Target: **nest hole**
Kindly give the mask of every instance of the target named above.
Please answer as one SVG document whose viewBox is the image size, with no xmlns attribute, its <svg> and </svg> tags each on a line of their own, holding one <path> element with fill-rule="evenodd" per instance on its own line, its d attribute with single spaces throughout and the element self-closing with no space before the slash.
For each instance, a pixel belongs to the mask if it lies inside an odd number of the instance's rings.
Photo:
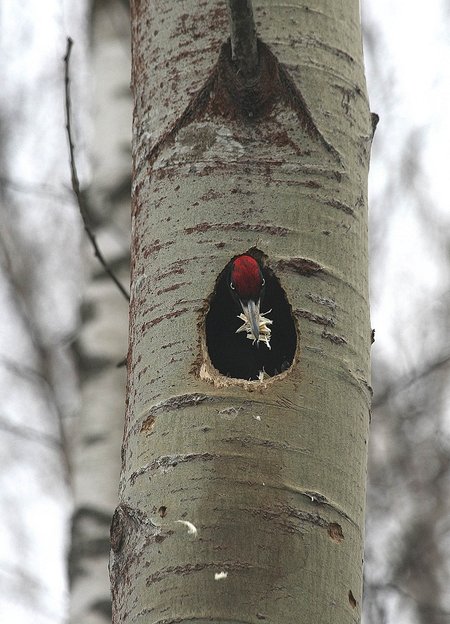
<svg viewBox="0 0 450 624">
<path fill-rule="evenodd" d="M 238 316 L 244 312 L 239 300 L 230 288 L 232 266 L 237 256 L 232 259 L 218 276 L 214 290 L 210 298 L 209 308 L 205 320 L 206 345 L 211 363 L 218 372 L 227 377 L 246 380 L 263 380 L 280 374 L 287 370 L 293 363 L 297 347 L 297 333 L 291 306 L 275 272 L 264 264 L 264 253 L 254 248 L 245 253 L 257 259 L 263 278 L 263 285 L 260 302 L 260 314 L 272 322 L 268 325 L 270 336 L 269 345 L 262 339 L 268 335 L 263 332 L 258 343 L 252 335 L 244 330 L 238 331 L 245 322 Z"/>
</svg>

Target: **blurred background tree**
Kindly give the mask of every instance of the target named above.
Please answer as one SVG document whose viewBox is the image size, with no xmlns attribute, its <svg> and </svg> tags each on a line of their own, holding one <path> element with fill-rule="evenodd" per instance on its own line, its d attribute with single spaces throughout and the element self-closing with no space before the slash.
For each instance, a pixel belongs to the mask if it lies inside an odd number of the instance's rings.
<svg viewBox="0 0 450 624">
<path fill-rule="evenodd" d="M 450 309 L 449 282 L 450 214 L 443 184 L 447 176 L 445 158 L 449 121 L 445 111 L 450 102 L 448 75 L 444 69 L 450 53 L 448 4 L 439 1 L 423 12 L 418 2 L 393 5 L 384 1 L 363 4 L 366 63 L 371 106 L 381 117 L 374 144 L 370 179 L 372 322 L 377 331 L 373 352 L 373 381 L 374 393 L 370 449 L 365 580 L 366 584 L 365 616 L 367 624 L 399 623 L 440 624 L 450 621 L 449 566 L 449 483 L 450 434 L 448 382 L 450 369 L 449 313 Z"/>
<path fill-rule="evenodd" d="M 47 0 L 44 4 L 26 0 L 0 6 L 0 47 L 2 87 L 0 94 L 0 229 L 0 385 L 2 400 L 0 415 L 0 620 L 14 624 L 64 622 L 95 624 L 110 621 L 109 588 L 107 569 L 109 520 L 116 503 L 124 400 L 125 371 L 115 366 L 127 353 L 127 303 L 93 257 L 71 189 L 64 115 L 63 56 L 69 34 L 75 42 L 71 62 L 73 124 L 78 170 L 88 205 L 90 226 L 111 266 L 126 285 L 128 277 L 131 112 L 129 15 L 126 0 Z M 365 623 L 370 624 L 441 624 L 450 621 L 449 493 L 450 425 L 448 414 L 450 217 L 447 197 L 450 90 L 445 69 L 450 65 L 450 13 L 444 0 L 425 7 L 418 0 L 393 4 L 387 0 L 364 0 L 363 7 L 366 63 L 371 107 L 381 118 L 375 137 L 370 182 L 372 277 L 372 323 L 376 330 L 373 358 L 374 399 L 371 432 L 367 526 Z"/>
</svg>

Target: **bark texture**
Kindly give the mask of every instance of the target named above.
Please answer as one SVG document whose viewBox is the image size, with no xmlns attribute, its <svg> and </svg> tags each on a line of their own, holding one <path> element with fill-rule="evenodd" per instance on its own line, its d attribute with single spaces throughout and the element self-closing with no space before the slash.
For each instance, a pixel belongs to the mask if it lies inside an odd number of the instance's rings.
<svg viewBox="0 0 450 624">
<path fill-rule="evenodd" d="M 225 3 L 145 3 L 135 0 L 132 6 L 134 121 L 133 245 L 128 396 L 119 505 L 113 518 L 111 569 L 114 621 L 159 624 L 213 622 L 244 623 L 273 622 L 348 623 L 360 620 L 366 460 L 370 397 L 369 374 L 370 334 L 367 275 L 367 171 L 372 132 L 363 72 L 358 2 L 317 0 L 306 7 L 261 0 L 254 8 L 259 35 L 260 83 L 253 92 L 243 89 L 230 61 Z M 292 369 L 263 382 L 232 381 L 213 370 L 205 350 L 203 320 L 216 278 L 230 258 L 253 247 L 263 252 L 286 292 L 299 329 L 299 345 Z"/>
</svg>

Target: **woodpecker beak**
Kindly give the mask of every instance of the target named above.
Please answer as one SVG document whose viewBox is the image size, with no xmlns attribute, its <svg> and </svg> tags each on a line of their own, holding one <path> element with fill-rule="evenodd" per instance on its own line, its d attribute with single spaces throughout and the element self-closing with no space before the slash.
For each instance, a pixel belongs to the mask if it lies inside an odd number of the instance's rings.
<svg viewBox="0 0 450 624">
<path fill-rule="evenodd" d="M 258 341 L 260 333 L 260 299 L 256 303 L 251 299 L 249 299 L 247 305 L 246 305 L 240 300 L 244 315 L 246 316 L 248 320 L 255 340 Z"/>
</svg>

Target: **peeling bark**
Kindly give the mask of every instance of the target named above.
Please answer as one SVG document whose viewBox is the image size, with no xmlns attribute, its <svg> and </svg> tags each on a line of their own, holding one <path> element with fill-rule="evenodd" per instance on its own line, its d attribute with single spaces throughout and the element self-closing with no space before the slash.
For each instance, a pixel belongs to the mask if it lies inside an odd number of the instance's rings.
<svg viewBox="0 0 450 624">
<path fill-rule="evenodd" d="M 360 619 L 366 460 L 370 396 L 369 373 L 370 334 L 367 276 L 367 173 L 372 131 L 363 72 L 358 2 L 314 2 L 314 10 L 291 6 L 287 9 L 267 0 L 254 7 L 259 36 L 259 82 L 250 90 L 240 82 L 231 62 L 226 6 L 222 3 L 135 3 L 133 9 L 134 162 L 132 280 L 128 390 L 120 500 L 143 516 L 145 529 L 129 528 L 119 555 L 112 553 L 113 622 L 278 622 L 352 623 Z M 258 247 L 279 279 L 299 326 L 299 349 L 291 369 L 262 382 L 231 379 L 213 369 L 204 347 L 204 319 L 217 277 L 232 257 Z M 193 534 L 180 521 L 194 525 Z M 155 531 L 165 540 L 156 542 Z"/>
</svg>

